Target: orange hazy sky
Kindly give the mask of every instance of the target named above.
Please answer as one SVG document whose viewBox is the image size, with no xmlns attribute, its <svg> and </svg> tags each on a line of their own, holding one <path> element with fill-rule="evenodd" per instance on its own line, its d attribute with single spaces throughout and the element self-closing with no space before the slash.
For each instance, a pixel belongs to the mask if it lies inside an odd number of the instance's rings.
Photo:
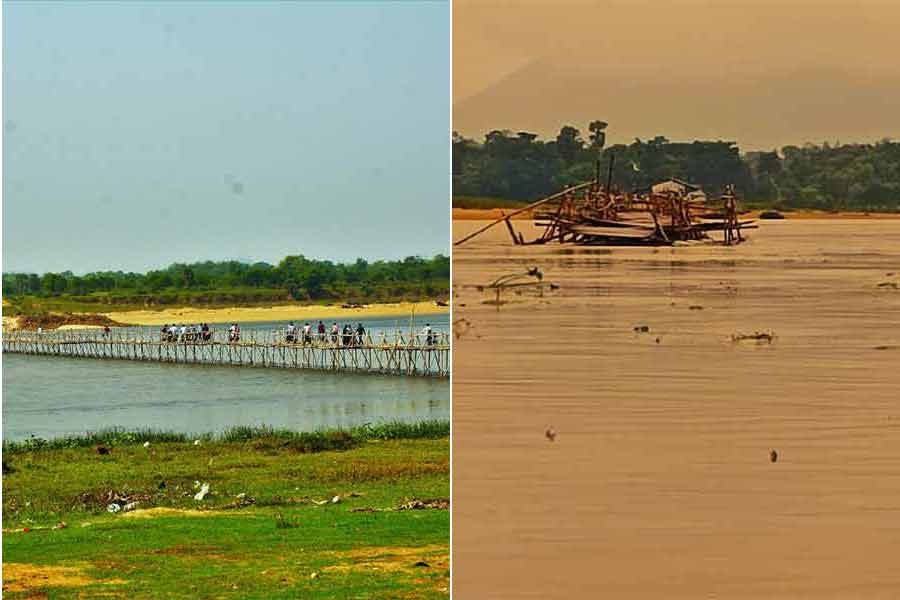
<svg viewBox="0 0 900 600">
<path fill-rule="evenodd" d="M 526 130 L 553 136 L 562 124 L 572 124 L 585 130 L 590 119 L 608 120 L 610 142 L 664 135 L 672 139 L 716 138 L 737 140 L 745 150 L 804 143 L 869 141 L 900 135 L 900 39 L 900 0 L 817 1 L 789 0 L 650 1 L 646 0 L 548 1 L 455 0 L 453 6 L 453 71 L 454 129 L 477 139 L 490 129 Z"/>
</svg>

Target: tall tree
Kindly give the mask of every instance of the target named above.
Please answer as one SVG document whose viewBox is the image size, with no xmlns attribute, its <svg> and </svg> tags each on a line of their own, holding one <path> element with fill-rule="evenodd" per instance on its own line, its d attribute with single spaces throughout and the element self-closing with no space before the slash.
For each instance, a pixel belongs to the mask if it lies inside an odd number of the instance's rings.
<svg viewBox="0 0 900 600">
<path fill-rule="evenodd" d="M 588 129 L 591 149 L 596 150 L 601 150 L 605 147 L 606 135 L 605 131 L 607 128 L 609 123 L 599 120 L 595 120 L 590 123 Z"/>
</svg>

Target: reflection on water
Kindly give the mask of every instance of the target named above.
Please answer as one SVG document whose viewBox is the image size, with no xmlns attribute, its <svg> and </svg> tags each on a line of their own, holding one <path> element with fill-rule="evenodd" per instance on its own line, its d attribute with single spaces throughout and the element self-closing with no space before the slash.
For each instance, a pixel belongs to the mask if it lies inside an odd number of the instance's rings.
<svg viewBox="0 0 900 600">
<path fill-rule="evenodd" d="M 631 598 L 889 597 L 900 588 L 900 574 L 893 563 L 900 546 L 900 288 L 900 226 L 900 221 L 786 221 L 764 224 L 745 245 L 654 248 L 513 247 L 500 229 L 454 249 L 454 319 L 466 319 L 470 328 L 454 345 L 454 592 L 461 597 L 520 598 L 618 597 Z M 541 297 L 509 295 L 501 309 L 482 303 L 488 296 L 475 288 L 502 274 L 536 265 L 561 289 Z M 774 343 L 732 342 L 732 334 L 774 331 Z M 454 223 L 456 240 L 482 223 Z M 558 434 L 554 443 L 543 432 L 551 424 Z M 773 448 L 780 454 L 776 465 L 768 457 Z"/>
<path fill-rule="evenodd" d="M 191 432 L 220 431 L 228 426 L 260 424 L 303 430 L 394 420 L 449 419 L 450 409 L 449 382 L 427 378 L 270 369 L 163 364 L 31 356 L 3 355 L 3 439 L 21 439 L 33 435 L 45 438 L 114 426 L 128 428 L 150 428 Z M 371 331 L 394 327 L 394 320 L 369 319 L 362 323 Z M 428 316 L 433 326 L 445 330 L 448 316 Z M 255 327 L 272 327 L 284 324 L 262 324 Z"/>
</svg>

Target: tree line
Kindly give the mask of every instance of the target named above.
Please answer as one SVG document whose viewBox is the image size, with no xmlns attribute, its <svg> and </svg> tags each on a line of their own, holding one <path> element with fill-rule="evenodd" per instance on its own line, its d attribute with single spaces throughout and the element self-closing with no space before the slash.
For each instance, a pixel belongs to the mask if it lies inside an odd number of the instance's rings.
<svg viewBox="0 0 900 600">
<path fill-rule="evenodd" d="M 711 141 L 673 142 L 661 135 L 649 140 L 636 139 L 630 144 L 606 145 L 607 122 L 594 121 L 589 124 L 586 139 L 580 130 L 570 125 L 563 126 L 555 139 L 541 140 L 538 135 L 523 131 L 495 130 L 486 134 L 483 141 L 468 139 L 454 132 L 452 144 L 453 193 L 455 205 L 465 206 L 467 198 L 491 198 L 522 201 L 532 201 L 556 192 L 570 184 L 595 178 L 599 160 L 601 177 L 605 183 L 613 156 L 612 185 L 624 191 L 640 190 L 664 179 L 676 178 L 700 185 L 709 196 L 717 197 L 726 184 L 734 184 L 743 200 L 756 204 L 787 208 L 810 208 L 828 210 L 900 210 L 900 143 L 886 139 L 873 144 L 832 144 L 789 146 L 765 152 L 743 152 L 733 141 Z"/>
<path fill-rule="evenodd" d="M 297 255 L 284 257 L 276 266 L 263 262 L 249 263 L 237 261 L 207 261 L 188 264 L 176 263 L 164 269 L 140 273 L 117 271 L 94 272 L 79 276 L 69 271 L 54 273 L 4 273 L 2 279 L 3 295 L 11 298 L 26 296 L 48 297 L 63 296 L 81 297 L 101 294 L 131 298 L 159 295 L 169 292 L 195 292 L 243 289 L 273 290 L 287 299 L 315 301 L 332 299 L 393 300 L 430 297 L 447 294 L 449 289 L 450 263 L 448 256 L 438 255 L 432 258 L 410 257 L 401 260 L 368 262 L 362 258 L 347 264 L 311 259 Z M 246 296 L 261 298 L 260 294 Z"/>
</svg>

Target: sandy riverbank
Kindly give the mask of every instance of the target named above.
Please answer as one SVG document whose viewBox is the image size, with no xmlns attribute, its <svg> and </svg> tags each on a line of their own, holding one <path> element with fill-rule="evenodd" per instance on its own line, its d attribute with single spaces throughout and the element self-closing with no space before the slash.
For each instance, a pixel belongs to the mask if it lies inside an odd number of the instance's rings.
<svg viewBox="0 0 900 600">
<path fill-rule="evenodd" d="M 783 211 L 782 215 L 788 220 L 797 220 L 820 219 L 827 220 L 856 219 L 894 220 L 900 219 L 900 213 L 837 212 L 830 212 L 814 210 Z M 456 221 L 489 220 L 499 219 L 515 210 L 510 208 L 501 209 L 497 208 L 491 209 L 472 209 L 452 208 L 452 219 Z M 511 217 L 512 220 L 527 220 L 533 218 L 530 210 Z M 757 218 L 762 211 L 756 210 L 741 215 L 747 218 Z"/>
<path fill-rule="evenodd" d="M 512 212 L 517 209 L 472 209 L 452 208 L 452 220 L 457 221 L 482 220 L 494 220 L 499 219 Z M 513 220 L 531 219 L 531 211 L 526 211 L 510 218 Z"/>
<path fill-rule="evenodd" d="M 414 311 L 416 315 L 433 314 L 447 314 L 450 308 L 438 306 L 433 302 L 417 302 L 411 303 L 372 304 L 356 308 L 343 308 L 339 306 L 304 305 L 287 305 L 267 307 L 241 307 L 219 308 L 186 307 L 157 310 L 148 310 L 106 313 L 106 316 L 116 321 L 132 325 L 161 325 L 171 323 L 223 323 L 238 322 L 242 323 L 286 320 L 341 319 L 353 319 L 361 317 L 381 317 L 408 316 Z"/>
</svg>

